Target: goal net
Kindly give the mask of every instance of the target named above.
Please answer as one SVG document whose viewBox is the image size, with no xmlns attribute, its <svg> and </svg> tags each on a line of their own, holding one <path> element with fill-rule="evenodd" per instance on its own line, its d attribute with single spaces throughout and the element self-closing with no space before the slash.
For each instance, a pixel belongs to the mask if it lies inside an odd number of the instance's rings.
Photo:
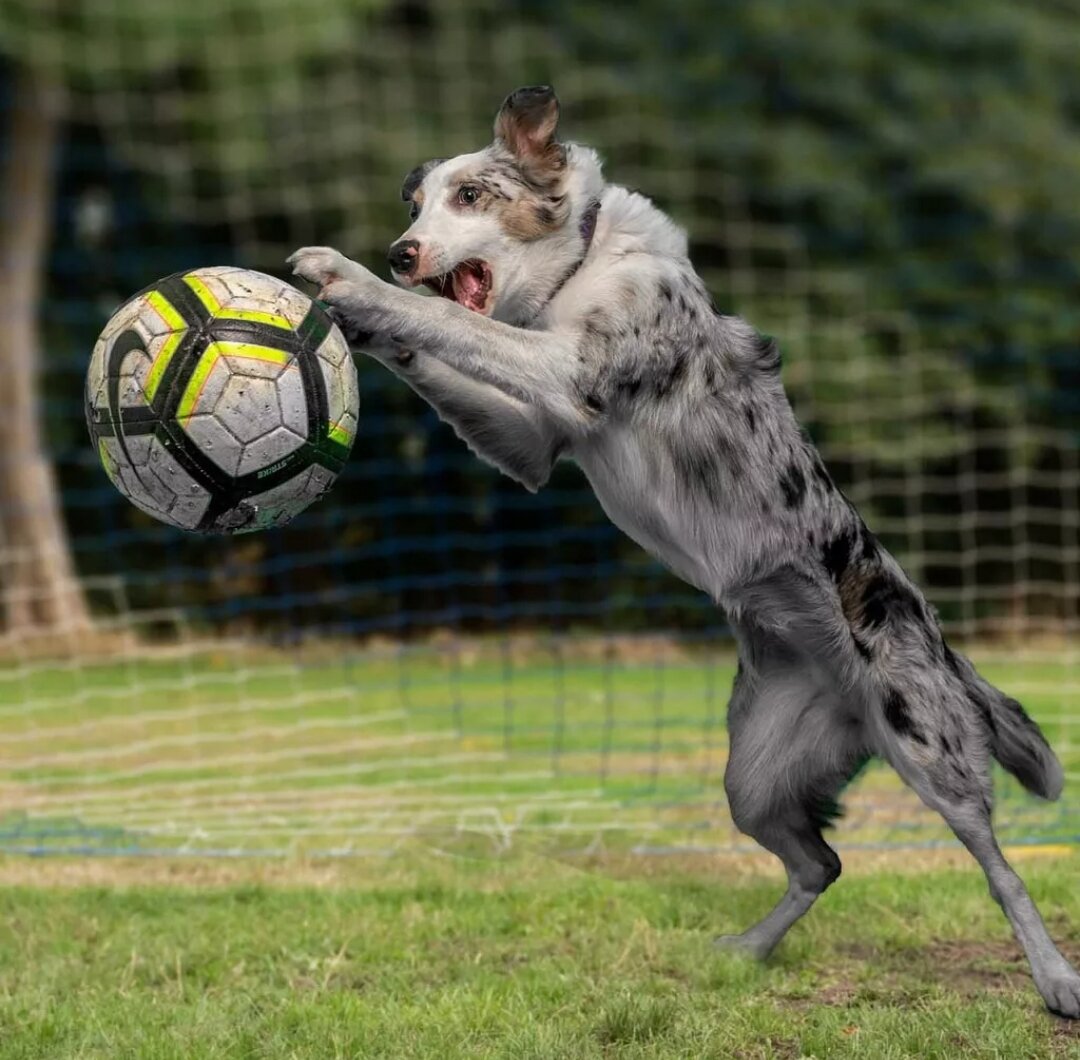
<svg viewBox="0 0 1080 1060">
<path fill-rule="evenodd" d="M 0 593 L 7 617 L 0 645 L 0 850 L 164 854 L 373 854 L 419 843 L 443 849 L 740 849 L 722 791 L 734 650 L 722 613 L 650 560 L 607 522 L 577 468 L 561 464 L 546 489 L 533 496 L 479 462 L 411 391 L 361 356 L 361 426 L 349 466 L 329 495 L 285 529 L 239 538 L 195 538 L 156 523 L 124 502 L 101 471 L 82 424 L 82 384 L 93 340 L 112 309 L 132 292 L 177 269 L 231 263 L 285 275 L 284 258 L 299 245 L 332 244 L 383 275 L 385 249 L 408 224 L 399 181 L 417 162 L 486 145 L 497 103 L 518 84 L 553 82 L 563 102 L 563 135 L 598 148 L 611 181 L 642 189 L 689 231 L 695 262 L 719 305 L 779 338 L 788 392 L 840 485 L 937 606 L 948 634 L 1039 721 L 1067 768 L 1065 799 L 1042 805 L 1002 773 L 997 779 L 999 831 L 1008 842 L 1062 842 L 1080 835 L 1080 414 L 1074 275 L 1063 263 L 1078 222 L 1045 204 L 1076 199 L 1065 160 L 1055 169 L 1051 116 L 1009 154 L 974 112 L 964 149 L 927 159 L 951 134 L 907 99 L 895 106 L 842 47 L 833 55 L 768 1 L 717 29 L 706 5 L 680 16 L 647 2 L 636 19 L 579 2 L 437 0 L 0 0 L 0 141 L 8 168 L 44 137 L 50 178 L 14 209 L 43 210 L 34 399 L 81 594 L 94 628 L 19 620 L 14 585 L 28 546 L 0 533 Z M 849 791 L 838 844 L 909 845 L 947 841 L 948 833 L 889 772 L 872 766 Z M 851 24 L 895 74 L 962 81 L 963 68 L 930 72 L 868 27 Z M 29 133 L 10 119 L 28 85 L 46 89 L 54 117 Z M 1040 158 L 1063 185 L 1026 196 L 1012 168 Z M 1041 68 L 1068 61 L 1049 33 L 1012 59 Z M 994 68 L 976 43 L 962 61 Z M 27 499 L 0 491 L 10 517 Z"/>
</svg>

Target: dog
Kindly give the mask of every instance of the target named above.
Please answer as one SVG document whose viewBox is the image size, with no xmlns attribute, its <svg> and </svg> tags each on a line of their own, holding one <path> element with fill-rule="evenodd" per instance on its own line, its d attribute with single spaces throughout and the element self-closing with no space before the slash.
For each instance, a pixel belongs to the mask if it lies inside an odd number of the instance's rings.
<svg viewBox="0 0 1080 1060">
<path fill-rule="evenodd" d="M 992 756 L 1038 797 L 1056 799 L 1064 773 L 1039 729 L 1017 702 L 993 687 L 943 637 L 935 612 L 836 485 L 789 405 L 781 380 L 778 346 L 738 317 L 718 311 L 688 258 L 686 235 L 643 195 L 605 182 L 595 151 L 557 138 L 559 103 L 546 85 L 514 91 L 497 111 L 493 144 L 473 153 L 426 162 L 407 175 L 402 190 L 412 223 L 388 253 L 394 287 L 329 247 L 303 248 L 288 259 L 296 274 L 314 284 L 351 341 L 379 360 L 424 398 L 477 455 L 534 492 L 544 484 L 557 460 L 577 462 L 611 521 L 678 576 L 711 597 L 728 615 L 738 646 L 738 666 L 728 710 L 730 747 L 724 782 L 734 822 L 784 863 L 789 883 L 783 898 L 759 923 L 716 942 L 764 959 L 841 872 L 840 860 L 821 834 L 836 813 L 839 793 L 870 757 L 882 757 L 942 817 L 980 864 L 1026 955 L 1037 987 L 1050 1012 L 1080 1019 L 1080 976 L 1056 947 L 1022 881 L 1005 859 L 992 831 Z M 442 297 L 418 297 L 415 288 L 428 288 Z"/>
</svg>

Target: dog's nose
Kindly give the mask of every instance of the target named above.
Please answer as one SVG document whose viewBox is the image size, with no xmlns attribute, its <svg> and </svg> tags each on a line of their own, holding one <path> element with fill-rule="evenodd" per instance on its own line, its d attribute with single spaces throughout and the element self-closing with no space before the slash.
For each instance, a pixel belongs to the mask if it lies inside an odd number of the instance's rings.
<svg viewBox="0 0 1080 1060">
<path fill-rule="evenodd" d="M 417 264 L 419 252 L 419 243 L 415 240 L 402 240 L 391 246 L 387 258 L 390 265 L 394 272 L 406 275 L 415 270 Z"/>
</svg>

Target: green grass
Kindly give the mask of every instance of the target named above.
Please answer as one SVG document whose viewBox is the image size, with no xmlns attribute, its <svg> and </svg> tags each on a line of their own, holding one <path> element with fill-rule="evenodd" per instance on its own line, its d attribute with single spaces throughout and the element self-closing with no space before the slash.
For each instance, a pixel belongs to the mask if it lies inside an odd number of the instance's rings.
<svg viewBox="0 0 1080 1060">
<path fill-rule="evenodd" d="M 463 830 L 502 845 L 510 834 L 544 835 L 566 847 L 583 848 L 599 836 L 609 845 L 728 845 L 734 836 L 723 810 L 722 775 L 726 754 L 724 711 L 733 671 L 732 659 L 642 647 L 614 660 L 570 642 L 515 652 L 496 642 L 471 642 L 360 654 L 347 646 L 323 652 L 322 661 L 241 649 L 94 665 L 45 662 L 0 668 L 0 844 L 12 849 L 43 847 L 263 850 L 286 852 L 386 850 L 418 834 L 443 843 Z M 1069 650 L 1034 659 L 980 655 L 986 675 L 1022 700 L 1046 730 L 1072 776 L 1080 776 L 1080 666 Z M 845 842 L 913 844 L 948 838 L 943 829 L 886 769 L 869 769 L 849 795 Z M 1077 799 L 1050 807 L 1034 802 L 1002 776 L 999 821 L 1006 839 L 1056 840 L 1080 835 Z"/>
<path fill-rule="evenodd" d="M 955 870 L 926 857 L 921 872 L 906 855 L 903 871 L 855 866 L 793 931 L 766 968 L 711 949 L 713 934 L 737 930 L 765 912 L 781 891 L 777 876 L 747 875 L 733 859 L 617 859 L 574 863 L 524 854 L 501 860 L 434 859 L 415 852 L 399 859 L 264 868 L 243 864 L 0 859 L 0 1056 L 5 1060 L 279 1058 L 685 1058 L 837 1058 L 1074 1057 L 1080 1054 L 1080 1030 L 1045 1015 L 1005 923 L 976 871 Z M 1080 959 L 1080 856 L 1030 859 L 1020 866 L 1065 952 Z"/>
<path fill-rule="evenodd" d="M 504 655 L 495 644 L 307 659 L 236 651 L 93 665 L 31 664 L 0 669 L 0 845 L 8 849 L 267 850 L 293 856 L 271 860 L 0 858 L 0 1058 L 239 1058 L 408 1057 L 468 1058 L 687 1057 L 1078 1057 L 1078 1032 L 1044 1014 L 1009 932 L 980 875 L 950 852 L 912 850 L 947 834 L 886 769 L 870 769 L 847 796 L 849 814 L 834 836 L 839 845 L 902 846 L 900 853 L 844 853 L 849 870 L 765 968 L 712 951 L 712 935 L 739 930 L 766 911 L 782 890 L 771 863 L 755 857 L 630 857 L 633 843 L 734 848 L 720 783 L 727 750 L 722 714 L 732 674 L 730 659 L 643 651 L 615 661 L 557 648 Z M 1061 658 L 980 657 L 986 676 L 1023 700 L 1057 747 L 1072 779 L 1061 804 L 1039 804 L 1002 777 L 997 822 L 1005 841 L 1060 844 L 1010 847 L 1065 951 L 1080 961 L 1080 855 L 1060 842 L 1080 836 L 1080 672 L 1073 653 Z M 359 853 L 391 849 L 397 857 L 310 859 L 311 850 Z M 570 856 L 600 841 L 603 858 Z"/>
</svg>

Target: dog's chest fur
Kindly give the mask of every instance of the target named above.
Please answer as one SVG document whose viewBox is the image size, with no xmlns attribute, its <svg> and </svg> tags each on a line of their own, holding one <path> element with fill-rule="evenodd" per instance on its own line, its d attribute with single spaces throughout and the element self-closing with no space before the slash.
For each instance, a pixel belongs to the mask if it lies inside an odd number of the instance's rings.
<svg viewBox="0 0 1080 1060">
<path fill-rule="evenodd" d="M 573 335 L 579 348 L 576 390 L 589 426 L 568 441 L 568 453 L 582 467 L 608 516 L 625 532 L 688 582 L 724 602 L 734 587 L 805 552 L 808 537 L 824 541 L 855 519 L 850 507 L 836 491 L 815 450 L 797 424 L 781 385 L 777 347 L 737 317 L 719 313 L 689 261 L 684 235 L 645 198 L 610 186 L 603 200 L 595 242 L 586 261 L 533 326 Z"/>
</svg>

